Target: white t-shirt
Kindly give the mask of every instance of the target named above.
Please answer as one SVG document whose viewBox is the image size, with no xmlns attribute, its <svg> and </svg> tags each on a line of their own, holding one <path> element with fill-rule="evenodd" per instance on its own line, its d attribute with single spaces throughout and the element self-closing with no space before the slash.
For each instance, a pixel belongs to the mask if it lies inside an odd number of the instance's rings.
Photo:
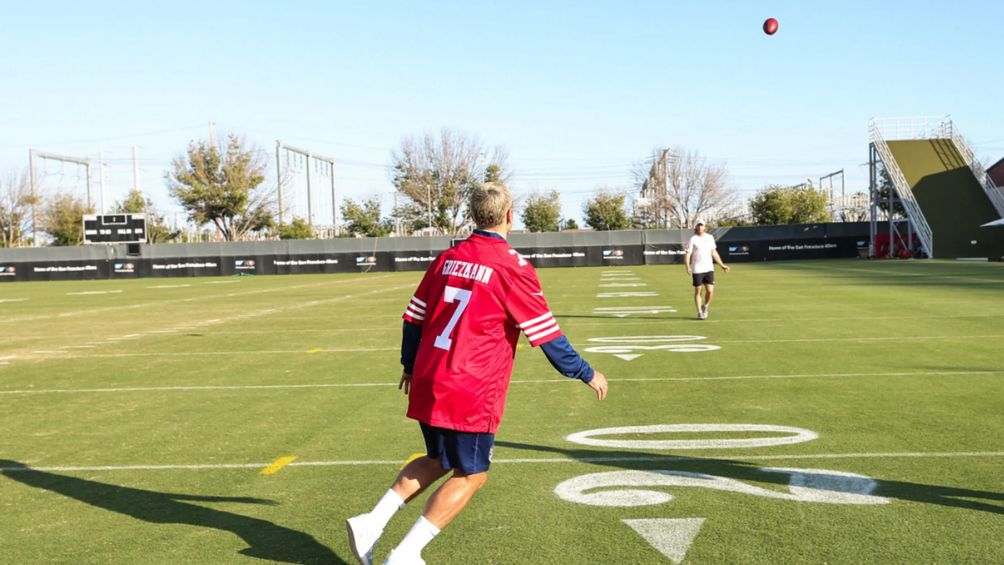
<svg viewBox="0 0 1004 565">
<path fill-rule="evenodd" d="M 714 266 L 712 252 L 716 249 L 716 245 L 714 237 L 706 232 L 702 235 L 695 235 L 690 238 L 687 249 L 691 254 L 691 262 L 692 272 L 696 274 L 710 272 L 714 270 Z"/>
</svg>

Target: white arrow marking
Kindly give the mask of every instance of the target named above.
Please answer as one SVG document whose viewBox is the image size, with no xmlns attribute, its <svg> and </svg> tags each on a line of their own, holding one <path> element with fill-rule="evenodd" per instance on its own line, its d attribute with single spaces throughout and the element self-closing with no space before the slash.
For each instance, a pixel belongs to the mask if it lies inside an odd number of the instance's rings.
<svg viewBox="0 0 1004 565">
<path fill-rule="evenodd" d="M 627 361 L 631 361 L 643 355 L 644 354 L 615 354 L 614 356 L 624 360 Z"/>
<path fill-rule="evenodd" d="M 656 549 L 676 564 L 682 563 L 697 534 L 705 522 L 705 518 L 685 518 L 683 519 L 626 519 L 622 520 Z"/>
</svg>

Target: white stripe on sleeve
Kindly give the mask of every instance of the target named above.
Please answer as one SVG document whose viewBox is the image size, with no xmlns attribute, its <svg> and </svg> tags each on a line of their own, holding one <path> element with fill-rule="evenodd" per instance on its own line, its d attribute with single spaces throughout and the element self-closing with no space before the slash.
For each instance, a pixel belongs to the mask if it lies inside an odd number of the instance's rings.
<svg viewBox="0 0 1004 565">
<path fill-rule="evenodd" d="M 537 341 L 546 336 L 560 330 L 559 326 L 556 325 L 545 331 L 531 335 L 528 334 L 527 337 L 531 343 Z"/>
<path fill-rule="evenodd" d="M 556 320 L 552 316 L 549 319 L 541 323 L 534 326 L 525 328 L 523 332 L 529 336 L 529 335 L 537 333 L 549 327 L 557 324 Z"/>
<path fill-rule="evenodd" d="M 544 320 L 549 317 L 553 317 L 552 313 L 553 312 L 549 311 L 542 315 L 517 325 L 518 328 L 523 329 L 533 325 Z"/>
<path fill-rule="evenodd" d="M 419 299 L 415 296 L 413 296 L 411 300 L 415 302 L 415 303 L 423 308 L 427 306 L 427 303 Z"/>
</svg>

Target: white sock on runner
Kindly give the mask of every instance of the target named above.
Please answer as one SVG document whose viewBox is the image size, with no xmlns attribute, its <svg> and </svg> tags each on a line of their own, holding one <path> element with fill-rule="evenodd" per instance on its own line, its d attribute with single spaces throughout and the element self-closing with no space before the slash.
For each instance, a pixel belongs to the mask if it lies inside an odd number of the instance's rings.
<svg viewBox="0 0 1004 565">
<path fill-rule="evenodd" d="M 406 506 L 404 501 L 392 488 L 388 490 L 370 513 L 371 518 L 373 519 L 377 528 L 381 530 L 384 528 L 396 512 Z"/>
<path fill-rule="evenodd" d="M 420 516 L 411 529 L 393 552 L 402 554 L 420 556 L 422 550 L 441 530 L 423 516 Z"/>
</svg>

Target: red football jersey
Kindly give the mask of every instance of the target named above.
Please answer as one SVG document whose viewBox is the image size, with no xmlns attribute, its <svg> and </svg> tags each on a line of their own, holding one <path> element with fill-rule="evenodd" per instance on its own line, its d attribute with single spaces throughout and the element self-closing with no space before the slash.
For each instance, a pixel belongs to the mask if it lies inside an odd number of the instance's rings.
<svg viewBox="0 0 1004 565">
<path fill-rule="evenodd" d="M 421 339 L 415 362 L 409 397 L 408 417 L 439 427 L 463 432 L 495 433 L 502 417 L 520 330 L 525 333 L 531 345 L 535 347 L 561 336 L 561 331 L 545 300 L 535 269 L 502 239 L 477 233 L 438 256 L 426 273 L 403 316 L 404 320 L 422 326 Z"/>
</svg>

